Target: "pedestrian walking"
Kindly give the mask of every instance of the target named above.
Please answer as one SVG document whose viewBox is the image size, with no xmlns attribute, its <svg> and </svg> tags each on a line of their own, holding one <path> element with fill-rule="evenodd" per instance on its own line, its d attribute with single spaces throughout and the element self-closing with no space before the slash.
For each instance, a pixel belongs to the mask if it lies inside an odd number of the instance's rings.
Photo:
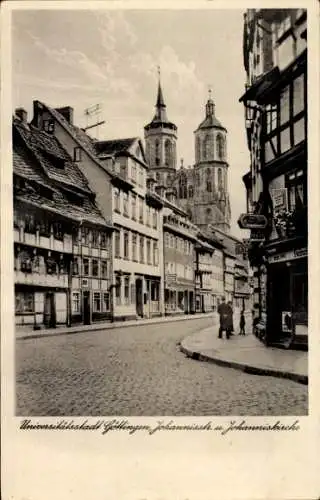
<svg viewBox="0 0 320 500">
<path fill-rule="evenodd" d="M 230 318 L 230 328 L 229 335 L 233 335 L 234 333 L 233 315 L 232 301 L 228 301 L 229 310 Z"/>
<path fill-rule="evenodd" d="M 225 297 L 222 297 L 221 302 L 221 303 L 218 307 L 218 312 L 220 319 L 219 333 L 218 338 L 222 338 L 222 334 L 224 330 L 226 333 L 226 338 L 229 339 L 232 328 L 232 309 L 229 304 L 225 304 Z"/>
<path fill-rule="evenodd" d="M 240 335 L 245 335 L 245 323 L 244 310 L 241 311 L 240 320 Z"/>
</svg>

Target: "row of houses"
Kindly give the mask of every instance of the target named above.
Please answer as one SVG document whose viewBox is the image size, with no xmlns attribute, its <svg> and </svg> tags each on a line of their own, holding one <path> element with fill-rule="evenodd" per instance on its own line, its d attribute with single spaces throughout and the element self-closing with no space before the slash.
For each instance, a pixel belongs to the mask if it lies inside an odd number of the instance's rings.
<svg viewBox="0 0 320 500">
<path fill-rule="evenodd" d="M 112 321 L 211 311 L 215 309 L 224 294 L 239 309 L 251 309 L 248 265 L 239 241 L 214 228 L 201 232 L 177 203 L 175 191 L 158 183 L 147 163 L 142 142 L 138 137 L 119 140 L 100 141 L 93 139 L 73 122 L 73 109 L 69 107 L 55 109 L 35 100 L 31 122 L 24 109 L 17 109 L 13 118 L 14 261 L 16 325 L 31 325 L 35 329 L 60 325 L 89 324 L 98 321 Z"/>
<path fill-rule="evenodd" d="M 244 65 L 247 77 L 246 91 L 240 100 L 244 104 L 246 117 L 245 123 L 250 154 L 250 169 L 243 178 L 247 193 L 247 211 L 254 216 L 264 216 L 266 223 L 261 230 L 252 229 L 249 242 L 249 258 L 254 270 L 254 300 L 259 306 L 257 312 L 257 330 L 267 345 L 295 346 L 308 344 L 308 246 L 307 185 L 308 181 L 307 128 L 308 95 L 307 86 L 307 11 L 303 9 L 249 9 L 244 16 L 244 43 L 243 47 Z"/>
</svg>

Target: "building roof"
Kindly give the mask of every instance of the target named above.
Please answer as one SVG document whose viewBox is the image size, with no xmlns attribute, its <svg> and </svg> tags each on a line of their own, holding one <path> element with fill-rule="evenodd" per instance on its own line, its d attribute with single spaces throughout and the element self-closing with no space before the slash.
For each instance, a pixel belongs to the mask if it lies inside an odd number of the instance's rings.
<svg viewBox="0 0 320 500">
<path fill-rule="evenodd" d="M 166 110 L 166 106 L 164 102 L 163 94 L 161 86 L 160 80 L 159 78 L 158 87 L 156 105 L 155 104 L 156 109 L 155 114 L 151 122 L 144 127 L 146 131 L 150 129 L 155 128 L 161 125 L 176 131 L 177 129 L 176 125 L 169 121 L 167 115 Z"/>
<path fill-rule="evenodd" d="M 38 185 L 37 189 L 29 183 L 19 192 L 15 193 L 15 199 L 41 209 L 47 210 L 61 217 L 65 217 L 80 222 L 86 222 L 112 228 L 112 224 L 105 220 L 91 197 L 93 193 L 89 190 L 77 165 L 72 162 L 56 138 L 33 127 L 28 128 L 27 124 L 20 124 L 17 119 L 13 121 L 13 173 L 27 180 L 32 181 Z M 72 203 L 68 198 L 69 187 L 73 188 L 71 191 L 79 195 L 82 202 L 81 206 Z M 66 167 L 59 176 L 55 170 L 63 170 L 55 166 L 56 158 L 66 159 Z M 52 194 L 47 198 L 39 186 L 49 188 Z M 80 188 L 76 182 L 78 173 Z M 59 156 L 53 155 L 56 150 Z M 45 153 L 51 153 L 46 158 Z"/>
<path fill-rule="evenodd" d="M 118 139 L 112 140 L 97 141 L 94 143 L 94 147 L 97 154 L 116 155 L 127 152 L 128 150 L 136 140 L 140 139 L 135 137 L 133 138 Z"/>
<path fill-rule="evenodd" d="M 216 118 L 215 113 L 215 106 L 213 100 L 209 98 L 206 105 L 206 115 L 205 119 L 201 122 L 197 129 L 197 130 L 206 129 L 217 128 L 226 131 L 225 127 L 223 127 L 218 119 Z"/>
<path fill-rule="evenodd" d="M 51 179 L 81 190 L 88 193 L 91 193 L 88 182 L 75 162 L 74 163 L 69 155 L 54 135 L 49 134 L 31 125 L 27 126 L 20 124 L 18 120 L 14 120 L 14 130 L 16 130 L 25 143 L 27 147 L 35 156 L 49 178 Z M 62 166 L 58 165 L 61 161 Z"/>
</svg>

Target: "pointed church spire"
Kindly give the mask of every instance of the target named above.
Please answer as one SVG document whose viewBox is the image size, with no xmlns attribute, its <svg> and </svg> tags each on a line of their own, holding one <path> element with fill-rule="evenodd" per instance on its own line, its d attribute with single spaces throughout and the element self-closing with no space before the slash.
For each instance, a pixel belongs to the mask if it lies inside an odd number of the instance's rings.
<svg viewBox="0 0 320 500">
<path fill-rule="evenodd" d="M 155 120 L 163 122 L 168 122 L 168 120 L 166 112 L 166 105 L 165 105 L 162 91 L 160 77 L 161 75 L 160 70 L 160 66 L 158 66 L 158 89 L 156 105 L 156 113 L 154 119 Z"/>
</svg>

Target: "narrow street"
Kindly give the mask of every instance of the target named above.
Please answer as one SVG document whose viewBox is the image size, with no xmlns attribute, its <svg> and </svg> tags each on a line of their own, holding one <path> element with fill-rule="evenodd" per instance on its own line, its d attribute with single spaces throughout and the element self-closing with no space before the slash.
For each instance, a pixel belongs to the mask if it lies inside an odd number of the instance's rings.
<svg viewBox="0 0 320 500">
<path fill-rule="evenodd" d="M 16 412 L 18 416 L 87 416 L 109 415 L 144 416 L 167 415 L 305 415 L 307 411 L 307 398 L 308 388 L 292 381 L 246 374 L 233 369 L 197 361 L 185 357 L 179 350 L 177 345 L 185 336 L 210 325 L 210 318 L 141 326 L 70 335 L 17 341 L 16 365 L 17 369 L 17 407 Z"/>
</svg>

